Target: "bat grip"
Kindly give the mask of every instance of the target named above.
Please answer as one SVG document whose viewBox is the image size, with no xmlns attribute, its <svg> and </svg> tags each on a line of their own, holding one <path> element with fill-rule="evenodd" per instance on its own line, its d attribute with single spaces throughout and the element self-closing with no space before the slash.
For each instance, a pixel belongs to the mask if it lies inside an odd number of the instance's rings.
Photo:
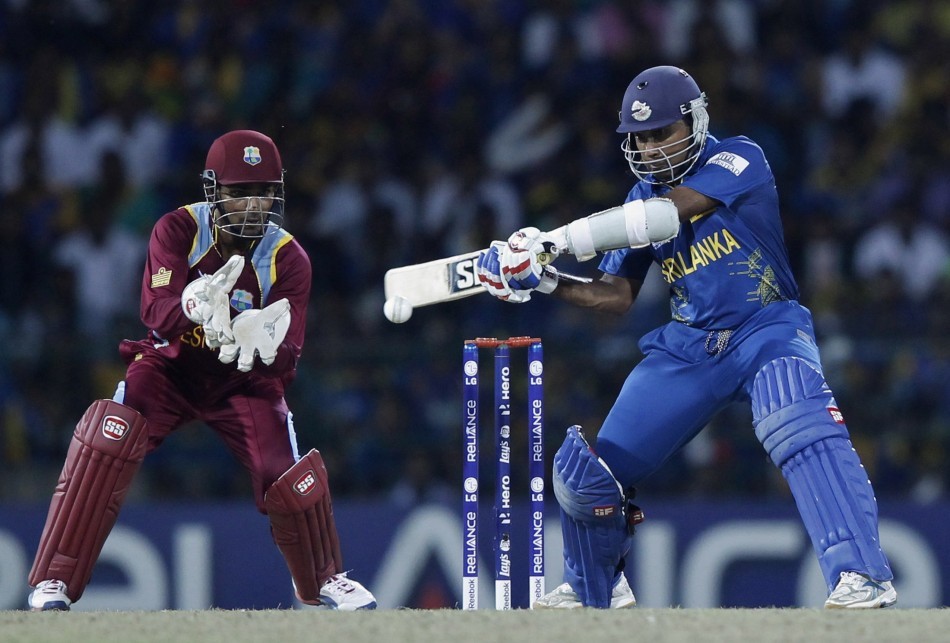
<svg viewBox="0 0 950 643">
<path fill-rule="evenodd" d="M 542 266 L 546 266 L 552 263 L 556 260 L 560 253 L 559 249 L 555 245 L 554 243 L 548 242 L 543 243 L 543 252 L 539 253 L 538 258 L 539 262 Z"/>
</svg>

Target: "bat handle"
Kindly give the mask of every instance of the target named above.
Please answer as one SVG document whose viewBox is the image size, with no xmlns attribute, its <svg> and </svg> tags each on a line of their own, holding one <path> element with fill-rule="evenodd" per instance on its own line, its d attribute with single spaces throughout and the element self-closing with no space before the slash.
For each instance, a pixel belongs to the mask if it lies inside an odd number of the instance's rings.
<svg viewBox="0 0 950 643">
<path fill-rule="evenodd" d="M 560 254 L 560 251 L 553 243 L 547 242 L 543 244 L 544 248 L 543 252 L 539 253 L 538 259 L 542 266 L 546 266 L 554 262 Z"/>
</svg>

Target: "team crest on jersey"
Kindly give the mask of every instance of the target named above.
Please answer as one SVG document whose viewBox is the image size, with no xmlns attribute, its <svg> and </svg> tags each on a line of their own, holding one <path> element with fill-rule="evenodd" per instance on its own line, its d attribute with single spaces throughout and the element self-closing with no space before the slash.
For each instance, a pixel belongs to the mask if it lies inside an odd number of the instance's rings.
<svg viewBox="0 0 950 643">
<path fill-rule="evenodd" d="M 244 148 L 244 155 L 243 159 L 248 165 L 254 166 L 262 162 L 262 159 L 259 148 L 255 146 L 248 146 Z"/>
<path fill-rule="evenodd" d="M 253 305 L 253 297 L 247 290 L 236 289 L 232 294 L 230 300 L 230 305 L 236 310 L 240 312 L 250 309 Z"/>
<path fill-rule="evenodd" d="M 647 120 L 652 114 L 652 110 L 649 105 L 641 101 L 637 100 L 632 103 L 631 108 L 631 114 L 634 119 L 641 122 Z"/>
</svg>

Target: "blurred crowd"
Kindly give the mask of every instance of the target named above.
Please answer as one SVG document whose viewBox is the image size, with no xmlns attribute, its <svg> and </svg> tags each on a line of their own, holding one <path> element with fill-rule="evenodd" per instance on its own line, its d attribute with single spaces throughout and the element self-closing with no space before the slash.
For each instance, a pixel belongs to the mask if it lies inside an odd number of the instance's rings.
<svg viewBox="0 0 950 643">
<path fill-rule="evenodd" d="M 124 370 L 115 350 L 120 338 L 145 336 L 138 315 L 138 296 L 149 229 L 163 213 L 202 199 L 199 177 L 210 141 L 231 128 L 257 128 L 276 139 L 287 171 L 287 227 L 309 251 L 315 269 L 307 340 L 296 381 L 288 393 L 301 447 L 322 450 L 338 497 L 388 496 L 396 503 L 456 499 L 461 456 L 461 342 L 468 337 L 534 335 L 544 338 L 549 458 L 572 422 L 595 431 L 635 361 L 639 335 L 670 318 L 664 285 L 655 274 L 630 316 L 614 318 L 570 308 L 539 295 L 522 307 L 480 296 L 416 311 L 407 324 L 391 325 L 381 316 L 383 272 L 388 268 L 478 249 L 526 224 L 548 229 L 621 202 L 633 181 L 614 132 L 620 99 L 632 76 L 653 64 L 676 64 L 690 71 L 709 97 L 712 134 L 749 136 L 763 147 L 777 179 L 790 251 L 805 303 L 814 312 L 827 375 L 879 496 L 926 502 L 947 497 L 950 396 L 950 3 L 927 0 L 480 0 L 214 1 L 0 0 L 0 501 L 46 501 L 77 419 L 95 397 L 110 397 Z M 781 497 L 785 488 L 754 436 L 746 408 L 729 409 L 646 485 L 650 495 Z M 134 493 L 143 498 L 246 498 L 248 483 L 214 435 L 198 425 L 182 429 L 147 459 Z M 595 275 L 597 265 L 564 259 L 566 271 Z M 516 400 L 525 398 L 516 352 Z M 515 428 L 516 463 L 527 433 Z M 490 381 L 491 355 L 483 354 L 483 372 Z"/>
</svg>

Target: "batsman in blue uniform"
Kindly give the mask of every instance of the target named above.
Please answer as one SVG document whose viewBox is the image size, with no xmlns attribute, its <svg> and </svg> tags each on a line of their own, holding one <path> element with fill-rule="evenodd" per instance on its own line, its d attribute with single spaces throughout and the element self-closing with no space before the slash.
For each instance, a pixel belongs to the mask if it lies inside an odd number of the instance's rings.
<svg viewBox="0 0 950 643">
<path fill-rule="evenodd" d="M 564 545 L 564 583 L 534 604 L 534 608 L 625 608 L 637 602 L 621 570 L 634 528 L 643 515 L 630 501 L 633 489 L 694 437 L 723 407 L 740 400 L 751 404 L 755 434 L 788 483 L 828 585 L 827 608 L 871 608 L 891 606 L 897 601 L 889 563 L 879 543 L 877 502 L 830 387 L 824 379 L 810 311 L 801 305 L 783 237 L 775 179 L 760 147 L 744 136 L 718 140 L 708 133 L 707 99 L 691 76 L 675 66 L 647 68 L 632 80 L 623 97 L 618 132 L 625 136 L 621 148 L 637 180 L 623 205 L 578 220 L 550 233 L 527 227 L 494 244 L 479 257 L 479 278 L 486 289 L 501 300 L 526 303 L 534 292 L 550 293 L 572 304 L 620 314 L 632 307 L 651 264 L 656 262 L 669 286 L 672 321 L 640 338 L 643 359 L 631 372 L 591 446 L 578 426 L 571 427 L 554 460 L 553 485 L 560 506 Z M 553 250 L 573 253 L 582 261 L 603 252 L 600 280 L 582 279 L 561 273 L 541 261 Z"/>
</svg>

